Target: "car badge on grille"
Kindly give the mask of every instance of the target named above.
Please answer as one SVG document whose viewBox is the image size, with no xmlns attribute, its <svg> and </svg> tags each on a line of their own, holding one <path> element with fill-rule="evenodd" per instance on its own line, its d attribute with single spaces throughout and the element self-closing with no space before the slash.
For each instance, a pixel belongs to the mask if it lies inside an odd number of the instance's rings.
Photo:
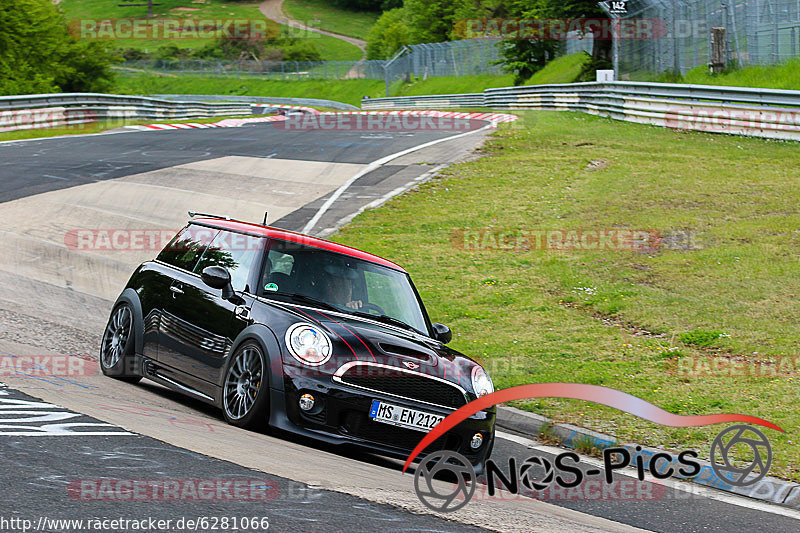
<svg viewBox="0 0 800 533">
<path fill-rule="evenodd" d="M 404 361 L 403 364 L 409 369 L 415 369 L 419 368 L 420 365 L 414 363 L 409 361 Z"/>
</svg>

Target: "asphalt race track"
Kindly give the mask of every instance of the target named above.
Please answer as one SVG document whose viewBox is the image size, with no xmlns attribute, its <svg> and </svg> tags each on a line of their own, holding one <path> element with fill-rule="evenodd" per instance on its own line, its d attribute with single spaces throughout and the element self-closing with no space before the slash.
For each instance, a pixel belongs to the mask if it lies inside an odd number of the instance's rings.
<svg viewBox="0 0 800 533">
<path fill-rule="evenodd" d="M 24 519 L 47 531 L 79 530 L 38 520 L 107 518 L 173 520 L 168 530 L 177 530 L 176 519 L 267 518 L 272 531 L 637 531 L 797 531 L 800 513 L 709 489 L 698 491 L 686 483 L 677 488 L 644 481 L 631 493 L 619 490 L 599 499 L 554 498 L 549 501 L 514 498 L 475 501 L 448 516 L 434 516 L 415 497 L 411 476 L 401 474 L 399 461 L 342 450 L 331 450 L 312 442 L 234 428 L 210 407 L 146 381 L 132 386 L 105 378 L 95 370 L 68 378 L 0 374 L 0 472 L 0 530 L 13 530 L 1 520 Z M 460 132 L 288 132 L 265 124 L 236 128 L 137 132 L 0 143 L 0 356 L 64 355 L 88 361 L 98 352 L 99 339 L 112 302 L 136 264 L 155 255 L 158 250 L 86 250 L 70 248 L 66 235 L 78 228 L 177 229 L 185 223 L 188 208 L 260 221 L 266 210 L 273 225 L 301 230 L 331 195 L 352 176 L 380 157 Z M 403 156 L 355 181 L 320 219 L 311 233 L 328 234 L 355 213 L 425 179 L 443 165 L 471 156 L 486 134 L 481 131 Z M 227 499 L 225 490 L 215 500 L 165 497 L 123 501 L 103 500 L 97 485 L 101 479 L 136 481 L 168 480 L 188 485 L 195 481 L 244 481 L 255 497 Z M 530 440 L 532 436 L 500 433 L 492 458 L 502 465 L 512 456 L 521 461 L 533 454 L 551 458 L 559 451 Z M 196 530 L 212 530 L 210 522 Z"/>
</svg>

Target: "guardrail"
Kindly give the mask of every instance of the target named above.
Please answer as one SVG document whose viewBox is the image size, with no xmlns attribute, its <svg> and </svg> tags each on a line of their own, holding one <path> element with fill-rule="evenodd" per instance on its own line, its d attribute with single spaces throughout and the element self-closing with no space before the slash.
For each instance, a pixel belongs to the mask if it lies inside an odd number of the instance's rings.
<svg viewBox="0 0 800 533">
<path fill-rule="evenodd" d="M 154 120 L 158 121 L 196 119 L 223 115 L 228 116 L 243 116 L 252 114 L 250 103 L 225 103 L 179 102 L 145 97 L 88 93 L 66 93 L 0 97 L 0 131 L 10 131 L 61 126 L 75 126 L 88 123 L 110 120 L 118 121 L 141 120 Z"/>
<path fill-rule="evenodd" d="M 469 107 L 476 106 L 504 109 L 565 110 L 579 111 L 626 121 L 672 128 L 800 141 L 800 91 L 718 86 L 632 82 L 583 83 L 495 88 L 480 93 L 409 97 L 363 99 L 362 109 L 438 107 Z"/>
<path fill-rule="evenodd" d="M 415 108 L 448 107 L 485 107 L 485 98 L 484 93 L 466 93 L 464 94 L 432 95 L 383 98 L 366 98 L 362 99 L 362 109 L 375 109 L 398 108 L 404 109 Z"/>
</svg>

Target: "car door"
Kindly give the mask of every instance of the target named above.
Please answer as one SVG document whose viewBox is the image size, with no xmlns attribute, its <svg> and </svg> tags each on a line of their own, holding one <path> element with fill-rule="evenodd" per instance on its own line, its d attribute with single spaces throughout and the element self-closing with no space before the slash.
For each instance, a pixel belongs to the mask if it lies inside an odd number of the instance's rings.
<svg viewBox="0 0 800 533">
<path fill-rule="evenodd" d="M 191 273 L 205 250 L 220 230 L 190 224 L 183 228 L 158 255 L 153 263 L 153 267 L 148 273 L 147 282 L 143 284 L 139 291 L 143 309 L 144 329 L 144 345 L 143 356 L 159 361 L 159 352 L 163 352 L 162 320 L 166 305 L 176 296 L 172 289 L 177 279 L 185 273 Z"/>
<path fill-rule="evenodd" d="M 158 363 L 209 383 L 218 383 L 220 376 L 234 339 L 250 322 L 249 314 L 252 298 L 248 297 L 255 282 L 250 278 L 256 276 L 263 245 L 263 238 L 244 238 L 234 232 L 221 230 L 200 257 L 192 272 L 183 271 L 179 272 L 170 288 L 171 295 L 167 301 L 161 323 L 159 356 Z M 236 297 L 230 300 L 222 299 L 221 290 L 209 287 L 201 279 L 202 270 L 210 266 L 224 266 L 230 273 Z"/>
</svg>

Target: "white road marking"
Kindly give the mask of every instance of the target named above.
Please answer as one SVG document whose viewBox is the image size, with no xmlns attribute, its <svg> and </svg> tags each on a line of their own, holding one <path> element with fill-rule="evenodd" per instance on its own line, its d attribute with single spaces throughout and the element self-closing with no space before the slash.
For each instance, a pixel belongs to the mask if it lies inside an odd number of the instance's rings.
<svg viewBox="0 0 800 533">
<path fill-rule="evenodd" d="M 373 162 L 353 176 L 335 191 L 331 196 L 320 208 L 314 216 L 303 228 L 300 232 L 308 235 L 324 214 L 333 204 L 356 180 L 390 161 L 405 155 L 446 141 L 455 139 L 483 131 L 490 128 L 495 127 L 492 123 L 479 129 L 424 143 L 384 157 Z"/>
<path fill-rule="evenodd" d="M 6 144 L 28 142 L 56 139 L 73 138 L 79 138 L 106 135 L 113 135 L 125 133 L 132 133 L 137 131 L 135 130 L 124 130 L 122 131 L 87 134 L 65 135 L 60 135 L 48 137 L 43 137 L 24 139 L 0 141 L 0 145 Z"/>
<path fill-rule="evenodd" d="M 660 480 L 653 479 L 648 476 L 645 481 L 657 484 L 661 484 L 674 490 L 746 508 L 770 513 L 800 520 L 800 511 L 767 503 L 762 501 L 732 494 L 694 483 L 682 481 L 671 478 Z M 541 444 L 528 438 L 503 432 L 497 431 L 495 436 L 525 446 L 530 449 L 545 453 L 557 455 L 563 453 L 565 449 Z M 604 465 L 602 461 L 585 455 L 580 455 L 580 463 L 603 469 Z M 635 468 L 627 468 L 614 471 L 618 474 L 626 477 L 639 479 Z"/>
<path fill-rule="evenodd" d="M 54 422 L 83 417 L 83 414 L 72 412 L 60 406 L 40 401 L 35 401 L 3 397 L 0 401 L 0 437 L 7 436 L 90 436 L 135 435 L 112 424 L 99 422 L 78 422 L 44 423 L 42 422 Z M 88 431 L 77 430 L 78 427 L 97 429 Z M 34 411 L 29 409 L 54 409 L 45 411 Z M 2 391 L 2 396 L 8 396 L 8 391 Z M 113 428 L 113 430 L 98 430 L 101 428 Z"/>
<path fill-rule="evenodd" d="M 325 237 L 333 233 L 339 228 L 350 222 L 357 216 L 367 210 L 377 208 L 381 206 L 392 198 L 422 183 L 447 165 L 446 163 L 435 167 L 402 186 L 391 191 L 363 206 L 356 211 L 338 220 L 333 227 L 326 228 L 317 233 L 321 237 Z M 367 196 L 363 198 L 371 198 Z M 362 198 L 358 196 L 355 198 Z"/>
</svg>

